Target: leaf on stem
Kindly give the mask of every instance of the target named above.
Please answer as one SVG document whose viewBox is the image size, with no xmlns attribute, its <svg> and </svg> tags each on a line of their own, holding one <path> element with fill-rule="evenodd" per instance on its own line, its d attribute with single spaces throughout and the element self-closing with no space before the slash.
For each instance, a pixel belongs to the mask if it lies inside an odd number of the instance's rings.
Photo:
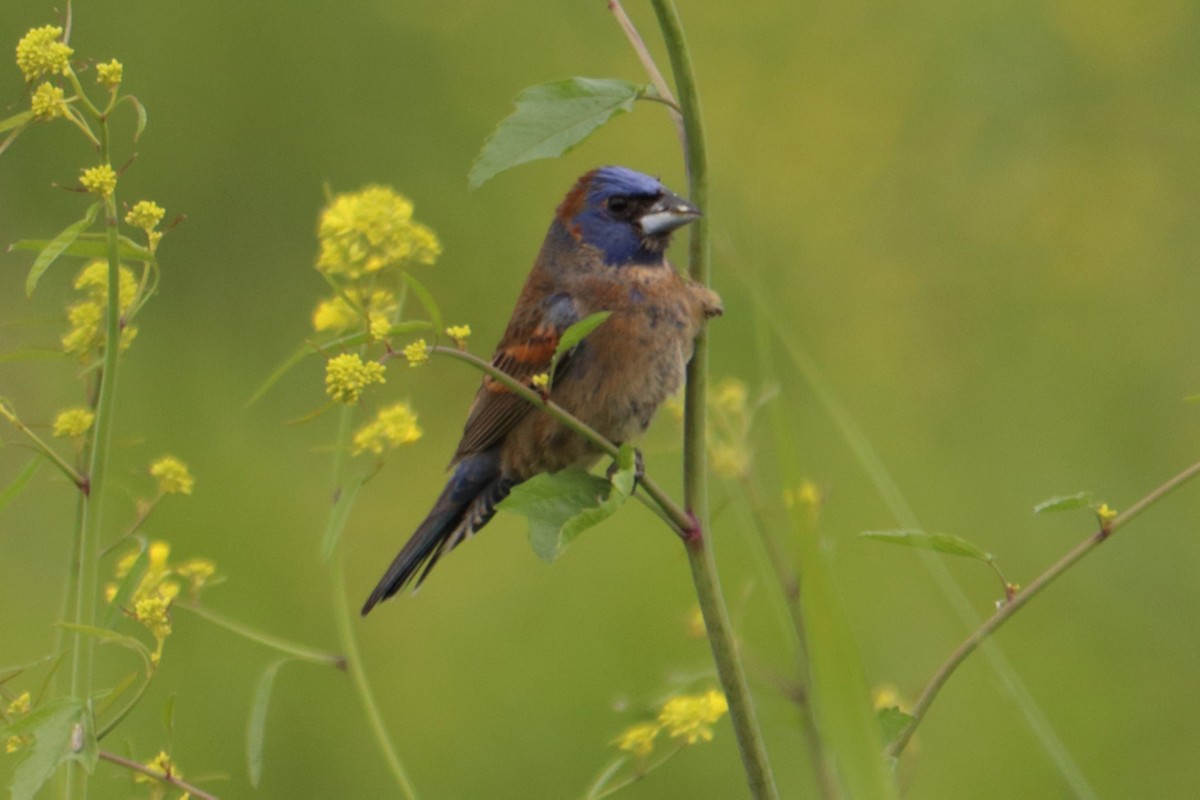
<svg viewBox="0 0 1200 800">
<path fill-rule="evenodd" d="M 108 255 L 106 235 L 82 233 L 59 254 L 84 258 L 103 258 Z M 143 246 L 124 236 L 118 238 L 118 254 L 121 259 L 133 261 L 154 261 L 154 255 Z M 52 240 L 30 240 L 26 239 L 15 242 L 9 246 L 9 250 L 43 251 L 50 245 Z"/>
<path fill-rule="evenodd" d="M 499 173 L 526 162 L 563 155 L 616 115 L 633 109 L 635 100 L 648 93 L 648 86 L 617 79 L 575 78 L 525 88 L 515 99 L 515 111 L 498 125 L 473 163 L 468 176 L 470 189 L 475 189 Z"/>
<path fill-rule="evenodd" d="M 1057 512 L 1081 508 L 1090 507 L 1093 499 L 1092 493 L 1088 491 L 1082 491 L 1072 495 L 1058 496 L 1050 498 L 1036 505 L 1033 510 L 1034 514 Z"/>
<path fill-rule="evenodd" d="M 95 637 L 103 643 L 112 643 L 131 650 L 143 657 L 147 664 L 151 664 L 151 652 L 147 646 L 134 637 L 118 633 L 108 629 L 94 626 L 71 623 L 61 622 L 60 626 L 67 630 Z"/>
<path fill-rule="evenodd" d="M 528 517 L 531 546 L 539 558 L 552 563 L 575 537 L 613 515 L 632 493 L 635 479 L 635 450 L 623 444 L 617 458 L 617 470 L 609 481 L 581 470 L 568 469 L 555 473 L 543 473 L 515 487 L 507 498 L 498 505 L 500 509 Z"/>
<path fill-rule="evenodd" d="M 27 277 L 26 284 L 27 296 L 32 296 L 41 277 L 53 262 L 89 227 L 93 224 L 102 206 L 102 202 L 97 202 L 88 207 L 83 218 L 68 226 L 46 245 L 38 255 Z"/>
<path fill-rule="evenodd" d="M 552 357 L 548 373 L 553 378 L 560 360 L 611 316 L 612 311 L 601 311 L 590 315 L 568 327 L 562 335 Z"/>
<path fill-rule="evenodd" d="M 431 293 L 414 277 L 408 272 L 403 272 L 402 275 L 405 282 L 414 293 L 430 318 L 435 335 L 441 335 L 444 329 L 441 313 Z"/>
<path fill-rule="evenodd" d="M 0 133 L 19 128 L 31 121 L 34 117 L 33 110 L 27 110 L 0 121 Z"/>
<path fill-rule="evenodd" d="M 970 558 L 990 563 L 994 560 L 994 556 L 962 538 L 954 535 L 941 533 L 929 533 L 921 530 L 909 529 L 880 531 L 867 531 L 860 535 L 865 538 L 922 549 Z"/>
<path fill-rule="evenodd" d="M 265 669 L 256 686 L 253 696 L 246 732 L 246 753 L 250 784 L 257 789 L 260 783 L 263 769 L 263 757 L 267 712 L 274 683 L 280 668 L 293 659 L 283 658 L 272 663 Z"/>
<path fill-rule="evenodd" d="M 61 764 L 71 760 L 78 761 L 90 774 L 98 758 L 98 748 L 91 722 L 91 717 L 82 700 L 72 697 L 59 697 L 51 699 L 5 729 L 5 736 L 32 736 L 28 754 L 13 772 L 10 788 L 12 800 L 32 800 Z"/>
<path fill-rule="evenodd" d="M 35 456 L 8 486 L 0 492 L 0 509 L 4 508 L 10 503 L 23 491 L 39 468 L 41 463 L 41 456 Z"/>
<path fill-rule="evenodd" d="M 879 709 L 876 714 L 885 746 L 896 740 L 899 736 L 913 721 L 914 717 L 902 711 L 896 705 Z"/>
</svg>

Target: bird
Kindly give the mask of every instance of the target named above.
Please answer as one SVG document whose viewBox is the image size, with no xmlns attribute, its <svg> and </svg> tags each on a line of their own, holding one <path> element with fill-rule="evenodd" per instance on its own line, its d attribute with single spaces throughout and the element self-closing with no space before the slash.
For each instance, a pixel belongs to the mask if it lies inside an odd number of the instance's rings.
<svg viewBox="0 0 1200 800">
<path fill-rule="evenodd" d="M 697 338 L 706 320 L 723 312 L 720 296 L 702 284 L 683 277 L 664 258 L 673 232 L 702 216 L 697 207 L 664 187 L 660 180 L 625 167 L 607 165 L 581 175 L 559 205 L 491 363 L 513 378 L 530 386 L 533 378 L 547 373 L 561 337 L 571 325 L 601 311 L 612 312 L 603 322 L 557 361 L 547 397 L 617 445 L 644 433 L 660 403 L 679 390 Z M 451 476 L 431 510 L 392 562 L 362 608 L 362 615 L 412 582 L 416 590 L 442 556 L 485 526 L 514 486 L 540 473 L 593 465 L 602 453 L 585 439 L 490 376 L 484 377 L 469 411 L 462 436 L 450 464 Z"/>
</svg>

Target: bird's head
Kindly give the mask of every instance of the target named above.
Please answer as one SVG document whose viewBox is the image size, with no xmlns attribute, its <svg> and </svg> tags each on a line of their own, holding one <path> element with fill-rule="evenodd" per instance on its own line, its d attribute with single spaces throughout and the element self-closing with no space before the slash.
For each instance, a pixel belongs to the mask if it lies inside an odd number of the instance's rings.
<svg viewBox="0 0 1200 800">
<path fill-rule="evenodd" d="M 657 179 L 623 167 L 607 166 L 592 171 L 581 177 L 559 206 L 556 217 L 575 238 L 599 250 L 606 264 L 617 266 L 628 264 L 660 264 L 673 231 L 701 216 L 701 212 L 693 205 L 665 188 Z"/>
</svg>

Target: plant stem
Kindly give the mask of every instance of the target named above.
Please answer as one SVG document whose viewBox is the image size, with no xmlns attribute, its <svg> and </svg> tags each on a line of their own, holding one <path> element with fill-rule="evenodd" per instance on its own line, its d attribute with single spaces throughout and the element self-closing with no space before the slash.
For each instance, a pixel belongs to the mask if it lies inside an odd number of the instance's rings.
<svg viewBox="0 0 1200 800">
<path fill-rule="evenodd" d="M 386 728 L 363 665 L 353 625 L 354 618 L 347 602 L 344 574 L 342 537 L 338 537 L 330 562 L 334 622 L 353 687 L 365 714 L 375 740 L 405 800 L 415 800 L 416 793 Z M 342 406 L 339 410 L 339 422 L 334 454 L 334 506 L 347 484 L 346 466 L 354 411 L 353 406 Z M 332 505 L 330 513 L 334 513 Z"/>
<path fill-rule="evenodd" d="M 685 402 L 684 437 L 684 504 L 695 522 L 685 541 L 694 583 L 719 676 L 726 695 L 751 793 L 756 798 L 778 798 L 777 790 L 719 582 L 710 536 L 706 462 L 706 434 L 707 334 L 703 329 L 696 340 L 693 357 L 688 366 Z M 684 123 L 686 164 L 689 181 L 689 198 L 697 207 L 708 210 L 707 157 L 700 102 L 681 22 L 672 0 L 653 0 L 653 5 L 670 59 Z M 698 218 L 691 226 L 688 272 L 692 280 L 708 286 L 711 272 L 708 235 L 709 217 Z"/>
<path fill-rule="evenodd" d="M 99 758 L 133 771 L 150 777 L 181 790 L 200 800 L 219 800 L 216 796 L 206 792 L 184 781 L 176 776 L 163 773 L 132 760 L 101 749 L 98 754 Z"/>
<path fill-rule="evenodd" d="M 104 198 L 104 218 L 108 267 L 106 319 L 104 349 L 95 409 L 94 432 L 81 499 L 83 507 L 76 533 L 74 575 L 76 584 L 73 622 L 79 625 L 94 625 L 96 616 L 100 533 L 102 521 L 102 506 L 114 417 L 120 349 L 121 318 L 119 280 L 118 204 L 115 190 Z M 71 682 L 71 695 L 82 699 L 90 710 L 91 704 L 94 641 L 76 631 L 73 643 Z M 76 765 L 67 771 L 67 797 L 86 797 L 87 775 L 83 769 Z M 101 163 L 110 163 L 110 132 L 107 120 L 96 113 L 100 134 Z M 96 111 L 88 102 L 90 112 Z"/>
<path fill-rule="evenodd" d="M 1002 606 L 961 644 L 941 666 L 923 690 L 911 713 L 913 720 L 887 748 L 888 755 L 897 756 L 902 752 L 939 692 L 960 664 L 988 637 L 1005 622 L 1057 578 L 1122 527 L 1168 494 L 1200 473 L 1199 461 L 1158 487 L 1080 543 Z"/>
</svg>

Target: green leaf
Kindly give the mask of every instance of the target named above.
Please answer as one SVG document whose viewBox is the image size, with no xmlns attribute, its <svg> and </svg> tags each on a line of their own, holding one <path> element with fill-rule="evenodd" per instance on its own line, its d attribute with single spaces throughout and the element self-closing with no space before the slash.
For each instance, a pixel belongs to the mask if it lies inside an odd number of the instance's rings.
<svg viewBox="0 0 1200 800">
<path fill-rule="evenodd" d="M 61 255 L 85 258 L 104 258 L 108 254 L 106 235 L 100 234 L 82 233 L 62 251 Z M 154 261 L 154 255 L 145 247 L 124 236 L 118 236 L 118 253 L 121 260 L 138 261 Z M 20 240 L 9 246 L 9 250 L 43 251 L 50 244 L 52 240 Z"/>
<path fill-rule="evenodd" d="M 26 288 L 27 296 L 32 296 L 41 277 L 53 262 L 89 227 L 93 224 L 99 211 L 102 206 L 102 202 L 96 202 L 87 209 L 83 218 L 70 225 L 48 243 L 35 260 L 26 280 Z"/>
<path fill-rule="evenodd" d="M 98 757 L 98 747 L 86 707 L 80 699 L 71 697 L 59 697 L 48 701 L 5 729 L 5 736 L 33 735 L 26 758 L 14 769 L 10 788 L 12 800 L 32 800 L 61 764 L 73 760 L 79 762 L 88 772 L 92 771 Z"/>
<path fill-rule="evenodd" d="M 403 272 L 402 275 L 405 282 L 415 294 L 429 316 L 436 337 L 443 334 L 442 316 L 432 294 L 414 277 L 408 272 Z"/>
<path fill-rule="evenodd" d="M 5 507 L 23 491 L 39 468 L 42 460 L 40 456 L 35 456 L 18 475 L 0 494 L 0 510 Z"/>
<path fill-rule="evenodd" d="M 142 673 L 135 670 L 129 674 L 104 695 L 96 705 L 95 710 L 95 717 L 100 718 L 117 703 L 115 702 L 120 699 L 138 679 Z"/>
<path fill-rule="evenodd" d="M 635 451 L 626 444 L 618 454 L 617 470 L 609 481 L 576 468 L 553 473 L 543 473 L 515 487 L 507 498 L 498 505 L 500 509 L 526 516 L 529 522 L 530 541 L 534 552 L 545 561 L 553 562 L 571 541 L 587 529 L 598 524 L 616 512 L 632 492 L 634 487 Z"/>
<path fill-rule="evenodd" d="M 265 669 L 256 686 L 253 697 L 246 735 L 246 751 L 249 776 L 251 785 L 257 789 L 261 780 L 263 765 L 263 755 L 267 713 L 271 694 L 276 677 L 280 668 L 292 659 L 285 658 L 274 662 Z"/>
<path fill-rule="evenodd" d="M 322 560 L 327 560 L 331 556 L 339 541 L 352 509 L 357 494 L 364 483 L 361 479 L 354 478 L 339 492 L 334 502 L 323 537 L 320 554 Z"/>
<path fill-rule="evenodd" d="M 612 312 L 608 311 L 602 311 L 590 315 L 568 327 L 564 332 L 552 357 L 548 373 L 552 380 L 559 361 L 585 338 L 606 321 Z"/>
<path fill-rule="evenodd" d="M 646 86 L 619 79 L 598 79 L 578 77 L 526 88 L 515 99 L 515 111 L 498 125 L 473 163 L 468 176 L 470 189 L 475 189 L 499 173 L 526 162 L 563 155 L 616 115 L 633 109 L 634 100 L 648 92 Z"/>
<path fill-rule="evenodd" d="M 118 586 L 117 591 L 104 614 L 103 627 L 110 630 L 115 628 L 116 623 L 122 614 L 122 609 L 127 606 L 142 578 L 148 564 L 149 556 L 147 542 L 143 537 L 134 537 L 139 549 L 135 561 Z"/>
<path fill-rule="evenodd" d="M 95 637 L 103 643 L 112 643 L 136 652 L 149 662 L 151 654 L 150 650 L 139 640 L 133 637 L 121 634 L 111 630 L 94 626 L 60 622 L 60 626 L 67 630 Z"/>
<path fill-rule="evenodd" d="M 137 124 L 133 140 L 136 143 L 144 131 L 147 123 L 147 112 L 143 104 L 135 97 L 131 95 L 127 95 L 123 98 L 133 103 L 137 117 Z"/>
<path fill-rule="evenodd" d="M 885 746 L 895 740 L 914 720 L 912 716 L 902 711 L 895 706 L 879 709 L 876 714 Z"/>
<path fill-rule="evenodd" d="M 1033 513 L 1037 514 L 1070 510 L 1091 506 L 1093 496 L 1091 492 L 1082 491 L 1072 495 L 1060 496 L 1053 497 L 1038 504 L 1034 507 Z"/>
<path fill-rule="evenodd" d="M 955 535 L 940 533 L 929 533 L 924 531 L 911 529 L 900 529 L 898 530 L 876 531 L 865 532 L 860 535 L 865 538 L 922 549 L 971 558 L 986 562 L 993 562 L 994 556 L 964 539 Z"/>
<path fill-rule="evenodd" d="M 0 121 L 0 133 L 19 128 L 32 120 L 34 116 L 33 110 L 27 110 Z"/>
</svg>

